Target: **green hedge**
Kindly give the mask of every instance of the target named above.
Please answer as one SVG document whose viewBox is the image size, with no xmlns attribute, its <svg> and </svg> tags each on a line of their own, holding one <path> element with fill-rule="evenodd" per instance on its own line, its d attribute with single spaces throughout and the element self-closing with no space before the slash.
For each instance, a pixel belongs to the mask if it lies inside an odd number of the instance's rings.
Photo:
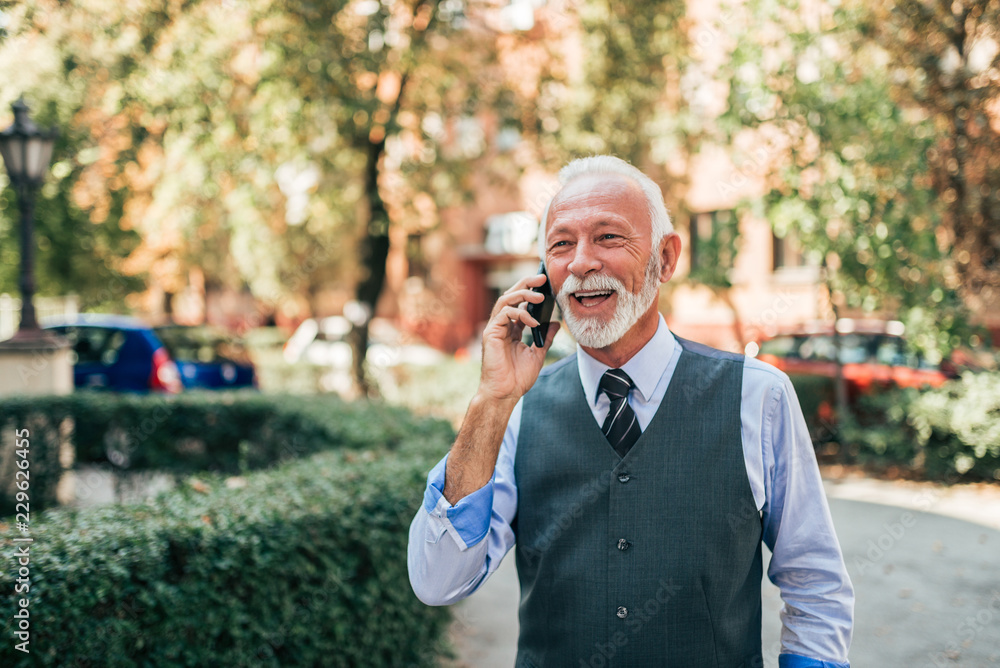
<svg viewBox="0 0 1000 668">
<path fill-rule="evenodd" d="M 26 472 L 30 509 L 35 511 L 56 505 L 56 487 L 64 468 L 60 458 L 60 451 L 72 448 L 60 448 L 61 444 L 68 439 L 71 423 L 64 414 L 46 413 L 31 411 L 20 412 L 7 410 L 8 403 L 20 403 L 0 399 L 0 516 L 13 515 L 15 511 L 15 498 L 19 490 L 16 485 L 24 482 L 23 477 L 17 478 L 18 462 L 26 457 L 30 465 Z M 26 432 L 27 438 L 17 438 Z"/>
<path fill-rule="evenodd" d="M 429 608 L 418 602 L 409 587 L 406 569 L 407 527 L 421 499 L 426 472 L 448 447 L 448 426 L 410 419 L 396 426 L 414 434 L 396 449 L 327 452 L 235 479 L 246 484 L 235 488 L 220 475 L 206 474 L 148 504 L 73 511 L 57 509 L 32 518 L 30 557 L 30 656 L 15 650 L 14 544 L 5 537 L 0 585 L 4 643 L 0 643 L 0 666 L 134 667 L 225 666 L 432 666 L 439 655 L 448 618 L 447 609 Z M 8 525 L 3 536 L 14 535 Z"/>
<path fill-rule="evenodd" d="M 174 396 L 80 392 L 65 396 L 0 399 L 0 441 L 8 451 L 14 431 L 27 425 L 31 432 L 30 447 L 31 496 L 33 509 L 54 506 L 59 467 L 60 427 L 76 448 L 76 465 L 108 463 L 127 470 L 154 470 L 179 473 L 207 470 L 231 473 L 253 470 L 331 448 L 362 448 L 377 444 L 392 448 L 409 436 L 440 435 L 449 427 L 439 422 L 413 422 L 405 409 L 378 404 L 351 404 L 332 397 L 312 397 L 242 393 L 186 393 Z M 12 512 L 13 472 L 7 470 L 0 487 L 0 514 Z"/>
<path fill-rule="evenodd" d="M 1000 373 L 971 373 L 935 389 L 900 389 L 863 398 L 860 413 L 866 425 L 851 425 L 844 429 L 843 438 L 852 453 L 863 463 L 900 466 L 924 477 L 941 479 L 1000 480 Z"/>
</svg>

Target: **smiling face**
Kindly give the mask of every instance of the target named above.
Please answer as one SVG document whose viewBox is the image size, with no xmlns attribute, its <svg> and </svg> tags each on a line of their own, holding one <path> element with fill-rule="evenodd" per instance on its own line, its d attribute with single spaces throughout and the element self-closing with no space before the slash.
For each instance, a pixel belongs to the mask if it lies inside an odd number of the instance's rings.
<svg viewBox="0 0 1000 668">
<path fill-rule="evenodd" d="M 587 174 L 569 181 L 550 205 L 545 234 L 545 257 L 546 267 L 568 328 L 582 346 L 589 349 L 617 349 L 629 357 L 652 337 L 658 321 L 656 306 L 659 285 L 672 275 L 679 243 L 673 233 L 653 244 L 648 202 L 639 186 L 625 176 L 605 174 Z"/>
<path fill-rule="evenodd" d="M 587 348 L 605 348 L 622 339 L 656 302 L 660 286 L 659 275 L 661 264 L 658 254 L 651 254 L 647 263 L 644 281 L 639 292 L 634 293 L 626 289 L 622 281 L 606 274 L 594 274 L 581 279 L 572 274 L 567 277 L 556 297 L 564 315 L 564 320 L 576 340 Z M 613 299 L 615 300 L 613 313 L 609 321 L 592 315 L 590 311 Z M 583 315 L 573 307 L 577 305 L 584 307 Z"/>
</svg>

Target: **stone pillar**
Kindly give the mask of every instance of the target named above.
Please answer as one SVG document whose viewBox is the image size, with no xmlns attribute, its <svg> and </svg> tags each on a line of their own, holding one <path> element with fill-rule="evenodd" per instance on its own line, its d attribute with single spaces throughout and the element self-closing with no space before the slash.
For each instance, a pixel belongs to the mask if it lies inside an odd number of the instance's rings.
<svg viewBox="0 0 1000 668">
<path fill-rule="evenodd" d="M 13 338 L 0 342 L 0 397 L 15 396 L 61 395 L 73 392 L 73 365 L 71 357 L 72 352 L 64 339 L 44 330 L 21 330 Z"/>
<path fill-rule="evenodd" d="M 13 338 L 0 342 L 0 398 L 69 394 L 74 390 L 72 352 L 66 340 L 46 330 L 30 329 L 18 331 Z M 75 496 L 73 469 L 75 450 L 70 437 L 73 427 L 68 418 L 55 427 L 59 433 L 59 457 L 62 473 L 57 484 L 57 497 L 61 503 L 72 502 Z M 0 438 L 0 481 L 5 485 L 14 478 L 16 459 L 12 456 L 15 438 Z"/>
</svg>

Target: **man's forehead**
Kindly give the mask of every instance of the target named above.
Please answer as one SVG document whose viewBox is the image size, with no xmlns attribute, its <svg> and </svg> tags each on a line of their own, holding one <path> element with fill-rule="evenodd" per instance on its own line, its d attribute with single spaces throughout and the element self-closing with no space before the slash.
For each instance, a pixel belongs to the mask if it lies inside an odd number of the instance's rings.
<svg viewBox="0 0 1000 668">
<path fill-rule="evenodd" d="M 560 217 L 582 209 L 604 209 L 611 213 L 617 213 L 626 216 L 639 210 L 645 212 L 647 207 L 644 193 L 639 185 L 624 175 L 614 174 L 584 174 L 573 179 L 563 186 L 553 199 L 548 212 L 547 228 Z"/>
<path fill-rule="evenodd" d="M 642 190 L 636 182 L 622 174 L 609 174 L 591 173 L 577 176 L 564 185 L 556 195 L 553 202 L 554 206 L 565 201 L 571 201 L 587 195 L 611 197 L 626 197 L 631 195 L 643 197 Z"/>
</svg>

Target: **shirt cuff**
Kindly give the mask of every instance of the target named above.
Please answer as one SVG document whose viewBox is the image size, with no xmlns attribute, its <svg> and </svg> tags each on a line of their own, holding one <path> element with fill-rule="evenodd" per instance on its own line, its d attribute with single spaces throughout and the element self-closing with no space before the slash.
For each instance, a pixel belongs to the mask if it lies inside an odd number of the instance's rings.
<svg viewBox="0 0 1000 668">
<path fill-rule="evenodd" d="M 779 655 L 779 668 L 849 668 L 849 662 L 840 663 L 810 658 L 795 654 L 783 653 Z"/>
<path fill-rule="evenodd" d="M 492 514 L 494 491 L 495 472 L 489 481 L 481 488 L 461 499 L 453 507 L 443 496 L 447 455 L 428 473 L 428 483 L 424 497 L 424 508 L 430 514 L 443 522 L 462 550 L 472 547 L 485 538 L 489 531 Z"/>
</svg>

